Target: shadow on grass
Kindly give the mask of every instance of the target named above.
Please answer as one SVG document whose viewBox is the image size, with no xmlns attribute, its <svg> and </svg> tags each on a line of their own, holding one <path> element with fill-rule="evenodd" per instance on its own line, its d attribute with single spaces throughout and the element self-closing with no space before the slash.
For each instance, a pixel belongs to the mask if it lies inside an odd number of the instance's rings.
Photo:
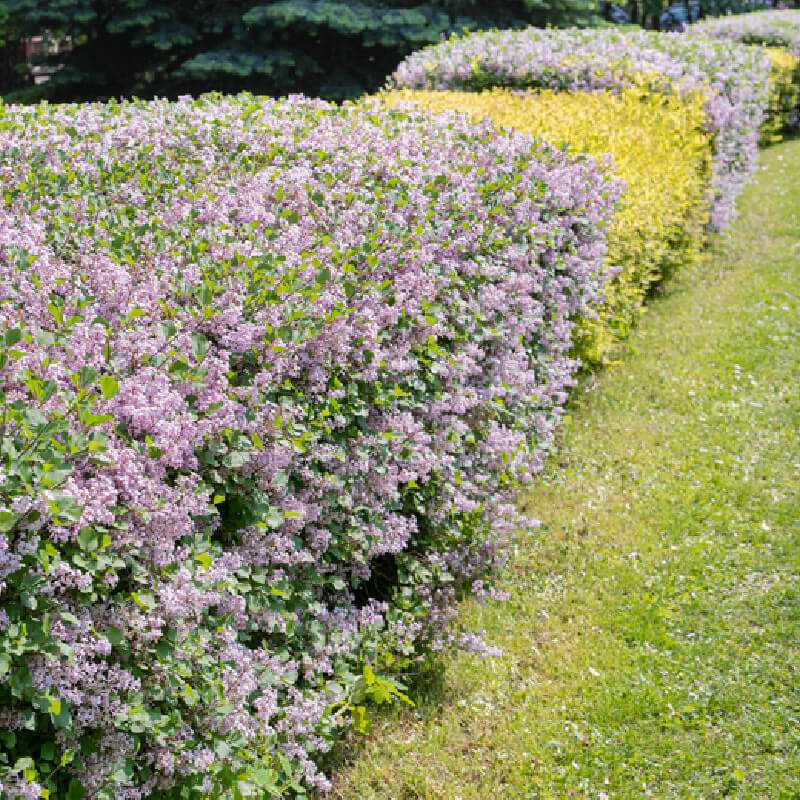
<svg viewBox="0 0 800 800">
<path fill-rule="evenodd" d="M 767 150 L 775 146 L 795 141 L 800 139 L 800 125 L 784 130 L 780 135 L 780 137 L 771 142 L 766 143 L 762 142 L 759 147 L 763 150 Z"/>
<path fill-rule="evenodd" d="M 412 709 L 398 703 L 386 709 L 369 708 L 371 726 L 391 721 L 398 721 L 405 717 L 428 719 L 437 716 L 441 708 L 451 699 L 448 694 L 445 676 L 447 655 L 442 655 L 425 663 L 417 674 L 402 677 L 408 688 L 408 695 L 414 704 Z M 358 758 L 369 740 L 369 736 L 351 730 L 339 741 L 327 755 L 321 765 L 324 772 L 330 776 L 342 770 Z"/>
</svg>

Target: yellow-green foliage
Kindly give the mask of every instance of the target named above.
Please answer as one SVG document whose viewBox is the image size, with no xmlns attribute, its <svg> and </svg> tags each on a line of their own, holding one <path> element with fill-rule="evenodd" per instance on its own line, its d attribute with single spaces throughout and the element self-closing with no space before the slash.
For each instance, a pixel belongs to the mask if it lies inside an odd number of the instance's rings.
<svg viewBox="0 0 800 800">
<path fill-rule="evenodd" d="M 773 47 L 767 48 L 772 64 L 770 76 L 770 98 L 766 121 L 762 129 L 762 143 L 780 141 L 782 132 L 788 128 L 796 126 L 800 100 L 800 58 L 784 48 Z"/>
<path fill-rule="evenodd" d="M 495 123 L 577 151 L 613 158 L 612 170 L 628 184 L 609 232 L 609 268 L 620 270 L 609 286 L 607 301 L 597 320 L 581 320 L 577 352 L 586 362 L 606 361 L 641 312 L 649 289 L 679 266 L 699 256 L 707 223 L 711 146 L 710 136 L 704 131 L 703 99 L 699 96 L 682 97 L 650 93 L 639 87 L 618 93 L 519 92 L 497 89 L 480 93 L 397 91 L 381 94 L 383 101 L 393 106 L 410 103 L 435 111 L 458 110 L 476 119 L 489 118 Z"/>
</svg>

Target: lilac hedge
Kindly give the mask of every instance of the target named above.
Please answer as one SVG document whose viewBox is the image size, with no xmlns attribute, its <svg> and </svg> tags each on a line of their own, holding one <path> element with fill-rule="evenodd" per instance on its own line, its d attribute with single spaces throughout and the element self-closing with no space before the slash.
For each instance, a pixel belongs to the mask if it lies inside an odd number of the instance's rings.
<svg viewBox="0 0 800 800">
<path fill-rule="evenodd" d="M 388 677 L 456 636 L 447 625 L 458 593 L 487 594 L 481 575 L 502 556 L 500 540 L 515 520 L 511 489 L 540 467 L 576 370 L 569 354 L 573 321 L 602 300 L 606 225 L 621 188 L 591 161 L 459 117 L 336 107 L 297 98 L 276 102 L 247 97 L 74 106 L 6 107 L 0 117 L 0 494 L 0 778 L 5 796 L 109 800 L 302 796 L 326 783 L 319 761 L 344 724 L 362 725 L 366 704 L 403 696 Z"/>
<path fill-rule="evenodd" d="M 770 60 L 762 50 L 733 43 L 686 35 L 638 31 L 576 29 L 560 30 L 530 28 L 519 31 L 492 31 L 457 37 L 411 54 L 389 79 L 392 86 L 419 89 L 458 89 L 479 91 L 490 87 L 543 88 L 558 90 L 593 90 L 616 89 L 643 84 L 655 92 L 703 93 L 709 129 L 714 135 L 712 222 L 717 229 L 724 227 L 733 216 L 736 197 L 755 165 L 760 128 L 769 99 Z"/>
<path fill-rule="evenodd" d="M 695 33 L 700 33 L 706 36 L 744 43 L 786 48 L 795 55 L 800 57 L 800 10 L 774 10 L 735 15 L 705 20 L 692 26 L 690 30 Z"/>
<path fill-rule="evenodd" d="M 747 44 L 764 46 L 772 62 L 770 103 L 768 111 L 768 122 L 762 129 L 762 141 L 769 142 L 780 140 L 785 132 L 797 129 L 800 124 L 800 11 L 785 10 L 759 12 L 706 20 L 690 27 L 692 33 L 714 38 Z"/>
</svg>

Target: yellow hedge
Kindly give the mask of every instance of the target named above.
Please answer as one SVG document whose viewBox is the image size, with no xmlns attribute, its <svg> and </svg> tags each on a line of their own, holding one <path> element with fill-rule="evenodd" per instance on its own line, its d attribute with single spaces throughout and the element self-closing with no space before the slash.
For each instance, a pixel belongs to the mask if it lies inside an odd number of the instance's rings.
<svg viewBox="0 0 800 800">
<path fill-rule="evenodd" d="M 392 106 L 411 104 L 437 111 L 457 110 L 477 119 L 489 118 L 499 126 L 512 128 L 569 149 L 599 156 L 612 155 L 612 170 L 628 184 L 609 233 L 609 268 L 620 270 L 609 286 L 607 301 L 597 320 L 581 320 L 577 349 L 584 361 L 597 363 L 607 360 L 641 312 L 649 289 L 684 263 L 699 256 L 708 218 L 711 141 L 704 129 L 703 101 L 700 95 L 681 98 L 634 88 L 618 93 L 523 92 L 496 88 L 482 93 L 397 91 L 381 94 L 382 101 Z"/>
<path fill-rule="evenodd" d="M 800 103 L 800 58 L 785 48 L 771 47 L 766 49 L 772 63 L 770 78 L 770 95 L 766 121 L 761 132 L 762 143 L 781 141 L 783 131 L 795 127 L 797 123 L 798 107 Z"/>
</svg>

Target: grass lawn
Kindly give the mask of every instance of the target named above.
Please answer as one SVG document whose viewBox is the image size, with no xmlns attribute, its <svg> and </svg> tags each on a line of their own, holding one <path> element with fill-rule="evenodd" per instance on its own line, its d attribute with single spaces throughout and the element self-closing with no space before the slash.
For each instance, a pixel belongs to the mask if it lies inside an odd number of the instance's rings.
<svg viewBox="0 0 800 800">
<path fill-rule="evenodd" d="M 762 153 L 760 170 L 741 201 L 741 217 L 704 264 L 682 273 L 652 305 L 621 364 L 597 376 L 580 394 L 549 472 L 527 491 L 522 501 L 545 525 L 520 537 L 508 579 L 509 603 L 464 607 L 463 621 L 505 651 L 499 659 L 460 656 L 447 664 L 440 684 L 419 695 L 417 709 L 380 719 L 339 776 L 333 797 L 354 800 L 557 798 L 753 798 L 800 799 L 800 143 L 792 140 Z"/>
</svg>

